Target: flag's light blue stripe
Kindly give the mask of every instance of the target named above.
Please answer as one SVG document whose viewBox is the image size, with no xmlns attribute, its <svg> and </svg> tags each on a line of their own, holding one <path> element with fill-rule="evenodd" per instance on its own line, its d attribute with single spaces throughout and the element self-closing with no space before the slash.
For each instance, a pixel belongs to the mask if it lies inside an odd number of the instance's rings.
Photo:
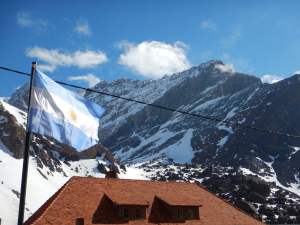
<svg viewBox="0 0 300 225">
<path fill-rule="evenodd" d="M 84 98 L 84 97 L 77 94 L 69 90 L 64 88 L 48 77 L 44 75 L 39 71 L 37 69 L 36 74 L 34 81 L 34 87 L 36 88 L 45 89 L 50 93 L 52 93 L 58 96 L 62 96 L 69 104 L 75 106 L 78 110 L 82 111 L 82 109 L 86 109 L 92 115 L 97 118 L 98 118 L 104 113 L 104 109 L 98 105 Z"/>
<path fill-rule="evenodd" d="M 36 108 L 31 108 L 30 113 L 30 117 L 31 122 L 29 128 L 31 132 L 37 133 L 54 138 L 60 142 L 67 144 L 72 146 L 78 150 L 83 150 L 93 145 L 97 144 L 98 140 L 93 139 L 89 137 L 80 129 L 67 122 L 66 122 L 54 117 L 50 114 L 40 109 Z"/>
<path fill-rule="evenodd" d="M 61 142 L 71 146 L 80 151 L 88 148 L 98 143 L 98 135 L 99 117 L 103 114 L 104 109 L 96 104 L 91 102 L 83 97 L 69 90 L 64 88 L 36 69 L 36 75 L 33 82 L 33 88 L 32 104 L 30 112 L 30 119 L 28 125 L 29 131 L 54 138 Z M 71 122 L 67 122 L 70 117 L 67 111 L 70 105 L 76 116 L 76 112 L 83 116 L 82 118 L 78 117 L 77 119 L 77 123 L 71 124 Z M 86 121 L 82 120 L 80 121 L 84 117 L 87 121 L 95 121 L 90 127 L 84 126 L 80 126 Z"/>
</svg>

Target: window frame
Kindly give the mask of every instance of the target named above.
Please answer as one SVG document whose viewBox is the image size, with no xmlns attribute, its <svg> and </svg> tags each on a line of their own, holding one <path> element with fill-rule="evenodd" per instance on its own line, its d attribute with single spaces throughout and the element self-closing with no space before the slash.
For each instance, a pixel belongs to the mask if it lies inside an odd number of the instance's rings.
<svg viewBox="0 0 300 225">
<path fill-rule="evenodd" d="M 119 207 L 118 212 L 118 216 L 123 219 L 129 219 L 129 209 L 126 207 Z"/>
<path fill-rule="evenodd" d="M 184 209 L 180 207 L 179 206 L 176 210 L 176 218 L 179 219 L 184 219 Z"/>
</svg>

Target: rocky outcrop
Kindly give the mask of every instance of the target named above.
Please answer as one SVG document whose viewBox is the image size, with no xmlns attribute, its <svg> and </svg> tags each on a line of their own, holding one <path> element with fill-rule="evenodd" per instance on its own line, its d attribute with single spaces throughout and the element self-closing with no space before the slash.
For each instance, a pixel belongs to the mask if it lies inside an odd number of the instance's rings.
<svg viewBox="0 0 300 225">
<path fill-rule="evenodd" d="M 3 105 L 4 104 L 0 102 L 0 140 L 13 155 L 14 157 L 18 159 L 23 157 L 25 138 L 25 132 L 24 128 L 17 123 L 17 119 L 11 114 L 7 111 Z"/>
</svg>

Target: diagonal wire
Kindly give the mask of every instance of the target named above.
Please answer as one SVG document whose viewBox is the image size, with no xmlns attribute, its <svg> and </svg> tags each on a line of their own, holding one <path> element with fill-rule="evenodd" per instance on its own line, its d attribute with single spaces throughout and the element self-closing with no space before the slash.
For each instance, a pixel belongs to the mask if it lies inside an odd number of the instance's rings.
<svg viewBox="0 0 300 225">
<path fill-rule="evenodd" d="M 277 135 L 295 138 L 300 138 L 300 135 L 291 134 L 276 130 L 266 129 L 260 128 L 253 126 L 240 124 L 236 122 L 226 121 L 222 119 L 199 114 L 176 109 L 161 105 L 159 105 L 129 98 L 124 97 L 117 95 L 88 88 L 84 88 L 84 87 L 60 81 L 54 81 L 57 83 L 62 85 L 71 87 L 79 89 L 104 95 L 132 102 L 165 110 L 195 117 L 210 121 L 219 123 L 231 126 L 234 126 L 252 130 L 273 135 Z M 31 74 L 16 70 L 5 67 L 0 66 L 0 69 L 28 76 L 31 76 Z"/>
</svg>

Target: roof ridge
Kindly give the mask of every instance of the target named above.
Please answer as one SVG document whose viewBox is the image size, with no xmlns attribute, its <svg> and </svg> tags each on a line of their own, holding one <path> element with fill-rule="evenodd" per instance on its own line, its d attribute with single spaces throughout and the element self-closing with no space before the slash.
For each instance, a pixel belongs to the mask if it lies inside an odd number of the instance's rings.
<svg viewBox="0 0 300 225">
<path fill-rule="evenodd" d="M 46 209 L 42 211 L 41 212 L 37 217 L 31 224 L 35 224 L 39 221 L 42 216 L 43 215 L 50 209 L 54 202 L 58 201 L 57 200 L 64 191 L 66 190 L 67 186 L 69 186 L 72 181 L 80 177 L 78 176 L 72 176 L 56 193 L 58 195 L 54 196 L 51 196 L 53 197 L 52 202 L 51 199 L 51 197 L 46 201 L 42 206 L 46 204 L 48 203 L 46 202 L 51 201 L 50 203 L 49 204 L 47 208 L 46 206 Z M 34 216 L 34 214 L 38 213 L 39 210 L 37 210 L 29 219 Z"/>
<path fill-rule="evenodd" d="M 142 182 L 146 182 L 163 183 L 170 183 L 183 184 L 187 185 L 185 184 L 193 184 L 197 186 L 196 182 L 179 181 L 170 181 L 166 180 L 168 181 L 153 180 L 149 179 L 149 180 L 136 179 L 132 179 L 126 178 L 127 179 L 119 178 L 107 178 L 91 177 L 86 177 L 74 176 L 74 178 L 78 178 L 91 179 L 95 179 L 100 180 L 98 179 L 104 180 L 108 180 L 125 181 L 129 181 Z"/>
</svg>

